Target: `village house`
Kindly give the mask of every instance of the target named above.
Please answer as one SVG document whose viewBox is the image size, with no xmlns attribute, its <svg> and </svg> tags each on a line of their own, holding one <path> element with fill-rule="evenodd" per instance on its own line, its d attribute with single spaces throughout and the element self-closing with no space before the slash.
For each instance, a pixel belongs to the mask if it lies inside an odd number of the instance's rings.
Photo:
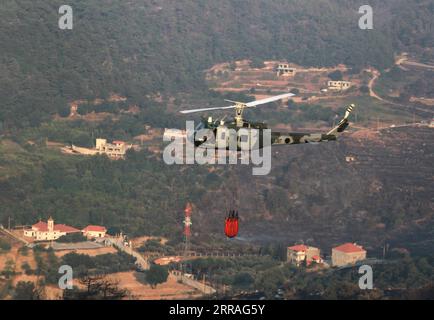
<svg viewBox="0 0 434 320">
<path fill-rule="evenodd" d="M 104 154 L 108 156 L 109 158 L 117 160 L 118 159 L 124 159 L 127 151 L 133 147 L 131 144 L 126 144 L 124 141 L 116 140 L 109 144 L 106 139 L 97 138 L 96 141 L 96 147 L 94 148 L 78 147 L 80 146 L 71 145 L 71 147 L 65 147 L 63 151 L 67 153 L 76 153 L 86 155 L 92 155 Z"/>
<path fill-rule="evenodd" d="M 287 63 L 279 63 L 277 69 L 277 76 L 294 76 L 296 72 L 296 68 L 292 67 Z"/>
<path fill-rule="evenodd" d="M 354 243 L 346 243 L 332 249 L 332 266 L 339 266 L 352 265 L 359 261 L 366 259 L 366 250 L 362 249 L 364 248 Z"/>
<path fill-rule="evenodd" d="M 105 237 L 107 230 L 105 227 L 101 226 L 94 225 L 90 225 L 88 226 L 82 230 L 83 235 L 89 238 L 100 238 Z"/>
<path fill-rule="evenodd" d="M 296 245 L 287 248 L 287 261 L 293 264 L 298 266 L 304 263 L 307 265 L 309 265 L 314 262 L 315 263 L 322 263 L 322 260 L 320 256 L 320 249 L 318 248 L 305 245 Z"/>
<path fill-rule="evenodd" d="M 185 139 L 187 135 L 185 130 L 172 129 L 166 128 L 164 132 L 163 137 L 164 141 L 169 141 L 173 138 L 181 138 Z"/>
<path fill-rule="evenodd" d="M 98 154 L 106 154 L 108 157 L 116 159 L 120 159 L 125 157 L 126 151 L 132 147 L 131 145 L 127 145 L 124 141 L 116 140 L 111 143 L 108 143 L 106 139 L 102 139 L 98 138 L 97 140 L 96 138 L 96 148 L 95 148 Z"/>
<path fill-rule="evenodd" d="M 62 236 L 73 233 L 77 233 L 81 232 L 81 231 L 73 227 L 67 225 L 61 224 L 54 224 L 54 220 L 50 217 L 47 222 L 40 221 L 32 226 L 31 229 L 24 229 L 24 236 L 33 238 L 38 241 L 45 241 L 56 240 Z"/>
<path fill-rule="evenodd" d="M 349 89 L 351 86 L 351 82 L 349 81 L 333 81 L 331 80 L 327 82 L 328 89 L 330 90 L 339 91 L 343 91 Z"/>
</svg>

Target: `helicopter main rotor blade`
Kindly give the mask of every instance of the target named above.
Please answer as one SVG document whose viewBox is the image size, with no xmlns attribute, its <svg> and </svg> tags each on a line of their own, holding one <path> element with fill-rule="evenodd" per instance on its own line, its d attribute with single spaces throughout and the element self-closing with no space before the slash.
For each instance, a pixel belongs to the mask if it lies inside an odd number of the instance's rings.
<svg viewBox="0 0 434 320">
<path fill-rule="evenodd" d="M 232 106 L 221 107 L 217 107 L 203 108 L 197 109 L 183 110 L 179 112 L 183 114 L 187 114 L 191 113 L 207 111 L 218 110 L 232 109 L 236 107 L 235 105 L 230 105 Z"/>
<path fill-rule="evenodd" d="M 285 93 L 287 94 L 283 94 L 266 98 L 249 102 L 247 103 L 238 102 L 227 100 L 226 101 L 242 104 L 246 107 L 253 107 L 283 99 L 294 96 L 294 94 L 292 93 Z M 218 107 L 202 108 L 198 109 L 184 110 L 180 111 L 180 113 L 187 114 L 197 112 L 207 111 L 232 109 L 237 107 L 237 105 L 230 105 L 232 106 Z"/>
<path fill-rule="evenodd" d="M 266 98 L 250 102 L 245 104 L 248 107 L 252 107 L 272 102 L 290 97 L 294 96 L 296 94 L 290 93 L 285 93 L 287 94 L 283 94 Z"/>
</svg>

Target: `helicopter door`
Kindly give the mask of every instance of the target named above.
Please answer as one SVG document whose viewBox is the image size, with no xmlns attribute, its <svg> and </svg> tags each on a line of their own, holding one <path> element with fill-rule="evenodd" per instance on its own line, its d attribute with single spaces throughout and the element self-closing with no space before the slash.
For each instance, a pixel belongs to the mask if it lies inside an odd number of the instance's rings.
<svg viewBox="0 0 434 320">
<path fill-rule="evenodd" d="M 228 145 L 229 135 L 229 131 L 226 127 L 222 126 L 219 126 L 217 129 L 216 142 L 217 146 L 215 146 L 219 149 L 226 149 Z"/>
<path fill-rule="evenodd" d="M 238 147 L 237 140 L 237 131 L 234 129 L 227 129 L 227 149 L 230 150 L 237 151 Z"/>
<path fill-rule="evenodd" d="M 237 134 L 236 130 L 228 128 L 224 126 L 220 126 L 217 130 L 217 148 L 221 149 L 222 148 L 226 149 L 230 149 L 231 145 L 232 147 L 235 151 L 237 148 Z"/>
<path fill-rule="evenodd" d="M 243 145 L 244 150 L 246 150 L 246 146 L 247 146 L 247 150 L 250 150 L 250 142 L 251 138 L 250 135 L 251 133 L 249 129 L 245 130 L 240 130 L 238 133 L 238 147 L 240 151 Z"/>
</svg>

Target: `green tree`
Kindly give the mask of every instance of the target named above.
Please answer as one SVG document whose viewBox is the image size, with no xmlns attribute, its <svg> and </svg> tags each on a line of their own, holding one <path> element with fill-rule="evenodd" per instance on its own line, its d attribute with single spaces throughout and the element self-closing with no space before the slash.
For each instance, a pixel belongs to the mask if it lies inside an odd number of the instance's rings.
<svg viewBox="0 0 434 320">
<path fill-rule="evenodd" d="M 23 269 L 26 275 L 30 275 L 34 272 L 33 271 L 30 266 L 27 262 L 25 262 L 21 265 L 22 271 Z"/>
<path fill-rule="evenodd" d="M 150 285 L 152 288 L 156 288 L 157 285 L 166 282 L 168 277 L 168 271 L 166 267 L 161 266 L 153 264 L 152 264 L 150 268 L 146 273 L 146 280 Z"/>
<path fill-rule="evenodd" d="M 34 283 L 29 281 L 19 281 L 16 286 L 13 295 L 13 299 L 16 300 L 39 300 L 43 299 L 41 290 L 38 288 L 36 288 Z"/>
<path fill-rule="evenodd" d="M 7 240 L 0 239 L 0 252 L 3 251 L 9 251 L 11 250 L 11 246 L 9 242 L 5 241 Z"/>
<path fill-rule="evenodd" d="M 364 85 L 359 88 L 359 89 L 361 93 L 365 94 L 369 93 L 369 87 L 365 85 Z"/>
<path fill-rule="evenodd" d="M 87 241 L 87 239 L 83 234 L 79 233 L 70 233 L 72 234 L 68 234 L 61 237 L 57 240 L 58 242 L 67 243 L 71 243 Z"/>
<path fill-rule="evenodd" d="M 337 71 L 334 71 L 328 74 L 328 76 L 331 80 L 335 81 L 339 81 L 343 79 L 343 76 L 341 71 L 339 70 L 335 70 Z"/>
<path fill-rule="evenodd" d="M 68 117 L 70 113 L 70 109 L 69 105 L 65 104 L 60 107 L 59 108 L 58 110 L 59 116 L 64 117 Z"/>
<path fill-rule="evenodd" d="M 246 272 L 242 272 L 234 276 L 232 283 L 235 286 L 241 288 L 247 288 L 251 287 L 255 280 L 251 274 Z"/>
</svg>

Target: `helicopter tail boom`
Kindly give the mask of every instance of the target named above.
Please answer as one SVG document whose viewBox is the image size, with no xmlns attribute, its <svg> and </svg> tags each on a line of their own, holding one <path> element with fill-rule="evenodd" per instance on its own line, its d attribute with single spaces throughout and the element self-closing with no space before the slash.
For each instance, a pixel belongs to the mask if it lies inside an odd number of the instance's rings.
<svg viewBox="0 0 434 320">
<path fill-rule="evenodd" d="M 355 106 L 354 104 L 350 104 L 347 108 L 344 116 L 342 120 L 331 130 L 325 134 L 321 133 L 290 133 L 272 132 L 272 144 L 275 145 L 301 144 L 302 143 L 315 143 L 329 141 L 333 141 L 337 140 L 338 135 L 344 131 L 348 127 L 349 123 L 348 119 Z"/>
</svg>

